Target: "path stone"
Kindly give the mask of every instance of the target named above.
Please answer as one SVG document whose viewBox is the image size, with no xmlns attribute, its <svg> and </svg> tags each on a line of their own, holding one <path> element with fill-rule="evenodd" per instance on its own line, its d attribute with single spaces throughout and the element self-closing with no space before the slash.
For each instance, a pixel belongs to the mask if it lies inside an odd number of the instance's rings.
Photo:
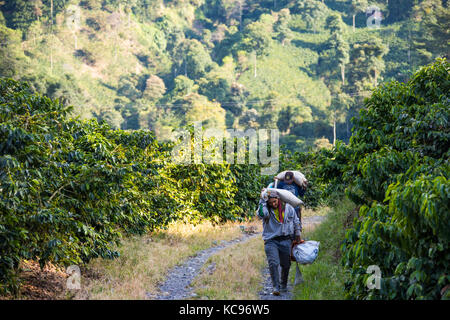
<svg viewBox="0 0 450 320">
<path fill-rule="evenodd" d="M 158 294 L 153 294 L 146 292 L 146 299 L 163 300 L 180 300 L 184 299 L 195 298 L 196 294 L 192 292 L 193 288 L 190 285 L 194 279 L 198 276 L 201 269 L 208 259 L 214 254 L 230 246 L 247 241 L 257 236 L 261 236 L 261 233 L 246 233 L 240 238 L 229 241 L 213 241 L 214 246 L 201 251 L 189 258 L 181 265 L 176 266 L 169 271 L 167 279 L 158 288 Z M 262 300 L 291 300 L 293 287 L 292 283 L 288 283 L 288 291 L 277 296 L 272 295 L 272 285 L 268 266 L 263 271 L 263 275 L 264 279 L 263 288 L 259 295 Z M 302 217 L 303 228 L 320 224 L 325 218 L 325 216 Z M 210 264 L 206 271 L 211 274 L 215 268 L 215 264 Z"/>
<path fill-rule="evenodd" d="M 189 258 L 181 265 L 176 266 L 170 270 L 169 270 L 167 279 L 159 286 L 159 294 L 155 295 L 146 292 L 146 297 L 149 299 L 162 300 L 179 300 L 194 297 L 190 285 L 194 279 L 199 273 L 202 267 L 211 256 L 219 251 L 224 249 L 237 243 L 243 242 L 261 234 L 260 232 L 255 234 L 245 234 L 240 238 L 229 241 L 221 241 L 219 245 L 208 248 L 199 252 L 194 256 Z M 213 264 L 211 269 L 215 267 Z"/>
</svg>

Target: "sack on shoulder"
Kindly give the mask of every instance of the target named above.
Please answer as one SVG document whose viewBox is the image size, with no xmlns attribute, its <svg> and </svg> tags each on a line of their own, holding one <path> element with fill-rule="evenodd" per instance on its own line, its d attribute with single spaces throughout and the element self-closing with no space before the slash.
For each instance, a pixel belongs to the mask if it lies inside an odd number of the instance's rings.
<svg viewBox="0 0 450 320">
<path fill-rule="evenodd" d="M 308 181 L 307 180 L 304 174 L 299 171 L 289 171 L 294 173 L 294 182 L 299 186 L 305 189 L 306 189 Z M 281 172 L 275 177 L 280 180 L 284 180 L 285 179 L 285 175 L 289 170 Z"/>
</svg>

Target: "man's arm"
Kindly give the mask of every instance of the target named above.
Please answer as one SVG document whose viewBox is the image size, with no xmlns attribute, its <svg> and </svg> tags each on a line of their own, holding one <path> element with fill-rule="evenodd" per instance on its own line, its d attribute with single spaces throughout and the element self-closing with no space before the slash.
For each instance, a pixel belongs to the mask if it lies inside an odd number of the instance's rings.
<svg viewBox="0 0 450 320">
<path fill-rule="evenodd" d="M 260 199 L 258 206 L 257 214 L 258 218 L 263 219 L 267 219 L 269 216 L 269 212 L 268 210 L 266 201 L 265 201 L 262 199 Z"/>
<path fill-rule="evenodd" d="M 289 206 L 292 211 L 293 211 L 294 217 L 294 228 L 295 242 L 297 242 L 299 243 L 301 239 L 301 232 L 302 230 L 300 221 L 296 213 L 294 208 L 291 206 Z"/>
</svg>

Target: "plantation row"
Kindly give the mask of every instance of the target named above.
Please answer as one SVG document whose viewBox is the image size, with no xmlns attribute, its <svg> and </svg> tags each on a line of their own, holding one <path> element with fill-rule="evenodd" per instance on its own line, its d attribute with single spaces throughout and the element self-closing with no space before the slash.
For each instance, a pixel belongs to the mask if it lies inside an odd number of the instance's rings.
<svg viewBox="0 0 450 320">
<path fill-rule="evenodd" d="M 448 61 L 438 59 L 435 63 L 419 70 L 408 83 L 390 82 L 376 89 L 365 104 L 366 108 L 361 110 L 359 119 L 353 122 L 355 126 L 349 146 L 339 145 L 318 167 L 323 177 L 327 177 L 330 184 L 336 188 L 346 188 L 347 195 L 356 203 L 362 205 L 353 228 L 347 233 L 345 242 L 342 246 L 343 262 L 350 270 L 351 275 L 346 287 L 347 297 L 355 299 L 434 299 L 449 298 L 450 268 L 450 182 L 450 121 L 450 67 Z M 381 271 L 381 290 L 368 290 L 366 282 L 370 274 L 365 272 L 370 265 L 377 265 Z"/>
<path fill-rule="evenodd" d="M 273 178 L 260 176 L 259 165 L 200 164 L 180 165 L 171 162 L 171 143 L 158 143 L 151 131 L 133 131 L 113 130 L 105 123 L 99 123 L 95 120 L 83 121 L 66 118 L 70 109 L 56 101 L 32 92 L 26 83 L 21 83 L 10 80 L 0 80 L 0 263 L 0 288 L 2 292 L 17 293 L 20 285 L 17 277 L 22 259 L 37 259 L 42 266 L 49 262 L 64 266 L 75 264 L 80 265 L 95 257 L 114 258 L 119 254 L 114 250 L 123 234 L 139 234 L 165 227 L 171 220 L 184 219 L 194 223 L 206 218 L 218 223 L 229 220 L 242 220 L 254 211 L 264 179 Z M 317 196 L 310 197 L 312 203 L 317 202 Z M 314 194 L 314 187 L 307 194 Z"/>
<path fill-rule="evenodd" d="M 69 108 L 44 96 L 33 93 L 26 84 L 8 80 L 0 81 L 0 291 L 17 293 L 20 287 L 18 277 L 21 259 L 36 259 L 43 265 L 48 262 L 63 266 L 74 264 L 81 265 L 96 257 L 113 258 L 119 254 L 114 250 L 123 235 L 143 233 L 165 227 L 170 221 L 181 219 L 196 222 L 207 219 L 218 223 L 229 220 L 240 220 L 253 215 L 261 190 L 273 177 L 260 175 L 259 165 L 201 164 L 181 165 L 171 162 L 172 143 L 159 143 L 151 132 L 114 130 L 104 123 L 67 119 Z M 292 154 L 280 148 L 280 170 L 301 170 L 310 182 L 303 202 L 312 207 L 345 195 L 362 207 L 342 246 L 342 261 L 350 274 L 345 290 L 349 299 L 439 299 L 449 297 L 450 271 L 450 187 L 449 180 L 450 132 L 449 115 L 450 69 L 447 60 L 438 60 L 433 64 L 420 70 L 406 83 L 391 82 L 379 87 L 366 102 L 354 124 L 353 135 L 348 146 L 340 143 L 332 150 Z M 366 284 L 369 265 L 378 265 L 382 274 L 380 290 L 369 290 Z"/>
</svg>

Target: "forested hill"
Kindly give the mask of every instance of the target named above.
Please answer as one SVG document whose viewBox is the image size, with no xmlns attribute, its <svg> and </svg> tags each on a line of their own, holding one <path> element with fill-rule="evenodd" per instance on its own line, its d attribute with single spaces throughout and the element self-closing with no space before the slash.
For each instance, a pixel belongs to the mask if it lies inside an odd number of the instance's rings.
<svg viewBox="0 0 450 320">
<path fill-rule="evenodd" d="M 94 117 L 105 120 L 114 128 L 131 129 L 152 129 L 160 139 L 167 139 L 172 129 L 194 121 L 203 121 L 203 125 L 219 128 L 280 128 L 283 142 L 292 149 L 303 150 L 310 146 L 327 146 L 336 139 L 348 140 L 351 130 L 351 117 L 355 116 L 373 87 L 386 80 L 406 81 L 414 71 L 438 57 L 449 55 L 450 12 L 447 1 L 435 0 L 328 0 L 257 0 L 178 0 L 174 1 L 152 0 L 9 0 L 0 2 L 0 76 L 28 81 L 35 90 L 74 106 L 74 113 L 84 118 Z"/>
</svg>

